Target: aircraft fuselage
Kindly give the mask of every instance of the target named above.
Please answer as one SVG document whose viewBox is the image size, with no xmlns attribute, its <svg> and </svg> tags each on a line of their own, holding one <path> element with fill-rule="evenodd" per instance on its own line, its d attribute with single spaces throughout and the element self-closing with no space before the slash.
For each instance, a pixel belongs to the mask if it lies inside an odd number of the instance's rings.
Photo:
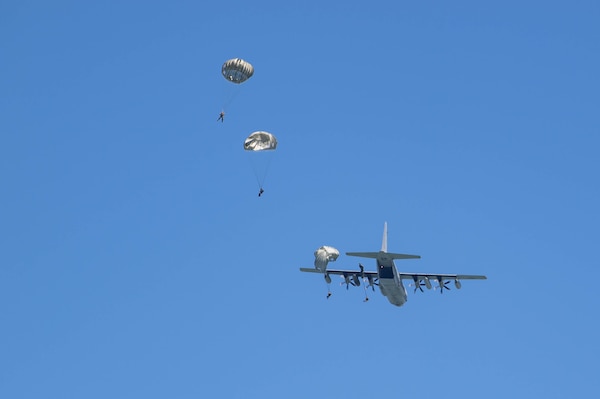
<svg viewBox="0 0 600 399">
<path fill-rule="evenodd" d="M 407 292 L 399 276 L 392 258 L 385 252 L 380 251 L 376 259 L 379 283 L 379 287 L 381 292 L 388 300 L 392 304 L 396 306 L 402 306 L 407 300 Z"/>
</svg>

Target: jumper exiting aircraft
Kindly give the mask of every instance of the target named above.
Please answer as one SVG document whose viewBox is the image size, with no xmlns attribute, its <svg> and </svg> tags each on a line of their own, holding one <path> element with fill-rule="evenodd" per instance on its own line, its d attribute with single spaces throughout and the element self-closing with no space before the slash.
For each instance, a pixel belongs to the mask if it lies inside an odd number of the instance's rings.
<svg viewBox="0 0 600 399">
<path fill-rule="evenodd" d="M 486 275 L 478 275 L 438 274 L 426 273 L 414 273 L 398 272 L 394 263 L 394 259 L 420 259 L 419 255 L 412 255 L 392 253 L 387 253 L 387 221 L 384 226 L 382 245 L 380 252 L 347 252 L 346 255 L 367 258 L 376 259 L 377 271 L 365 271 L 363 265 L 359 264 L 360 270 L 343 270 L 327 269 L 327 264 L 331 261 L 335 261 L 339 255 L 339 251 L 333 247 L 327 246 L 320 247 L 315 253 L 315 268 L 299 268 L 303 272 L 322 273 L 328 285 L 332 282 L 330 275 L 342 275 L 348 290 L 349 285 L 360 286 L 361 280 L 366 284 L 365 289 L 370 287 L 374 290 L 374 286 L 378 285 L 382 294 L 394 305 L 401 306 L 407 301 L 407 293 L 402 280 L 412 280 L 414 285 L 414 293 L 418 289 L 423 292 L 423 285 L 428 289 L 432 289 L 432 281 L 437 283 L 436 289 L 440 289 L 440 293 L 443 293 L 444 289 L 449 290 L 448 283 L 453 280 L 456 288 L 461 289 L 461 280 L 480 279 L 487 279 Z M 327 297 L 332 296 L 329 291 Z M 369 301 L 367 295 L 365 301 Z"/>
</svg>

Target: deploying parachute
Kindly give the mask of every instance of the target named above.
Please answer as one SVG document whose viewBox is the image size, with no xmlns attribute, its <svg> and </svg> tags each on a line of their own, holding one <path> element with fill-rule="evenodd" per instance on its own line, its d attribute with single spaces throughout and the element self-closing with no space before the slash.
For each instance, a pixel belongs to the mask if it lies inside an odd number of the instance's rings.
<svg viewBox="0 0 600 399">
<path fill-rule="evenodd" d="M 222 74 L 226 80 L 237 84 L 241 84 L 247 80 L 252 76 L 254 72 L 254 68 L 250 63 L 239 58 L 235 58 L 227 61 L 223 64 L 222 69 Z"/>
<path fill-rule="evenodd" d="M 256 131 L 247 137 L 244 143 L 244 150 L 250 153 L 254 171 L 259 187 L 259 198 L 264 191 L 263 188 L 263 184 L 271 162 L 272 154 L 277 146 L 277 139 L 273 134 L 263 131 Z"/>
<path fill-rule="evenodd" d="M 323 273 L 328 287 L 328 291 L 327 298 L 331 297 L 331 293 L 329 289 L 329 285 L 331 282 L 331 277 L 326 271 L 328 263 L 336 261 L 339 256 L 339 252 L 336 248 L 329 246 L 322 246 L 314 252 L 315 259 L 314 264 L 316 269 Z"/>
<path fill-rule="evenodd" d="M 314 264 L 316 269 L 317 269 L 321 272 L 325 273 L 327 265 L 330 261 L 336 261 L 339 256 L 339 252 L 336 248 L 329 246 L 322 246 L 314 252 L 315 259 Z"/>
<path fill-rule="evenodd" d="M 274 135 L 270 133 L 263 131 L 258 131 L 253 133 L 245 139 L 244 146 L 245 151 L 257 151 L 272 150 L 276 149 L 277 145 L 277 141 Z"/>
</svg>

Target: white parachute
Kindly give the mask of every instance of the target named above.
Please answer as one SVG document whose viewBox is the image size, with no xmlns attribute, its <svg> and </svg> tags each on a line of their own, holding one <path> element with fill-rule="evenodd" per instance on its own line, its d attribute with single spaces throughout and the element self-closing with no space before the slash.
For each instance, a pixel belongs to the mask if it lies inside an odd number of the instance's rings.
<svg viewBox="0 0 600 399">
<path fill-rule="evenodd" d="M 322 246 L 314 252 L 315 260 L 314 262 L 315 268 L 324 273 L 326 271 L 327 265 L 330 261 L 336 261 L 339 256 L 339 252 L 336 248 L 329 246 Z"/>
<path fill-rule="evenodd" d="M 227 61 L 223 64 L 222 69 L 222 74 L 226 80 L 236 84 L 241 84 L 253 76 L 254 70 L 253 66 L 248 62 L 242 59 L 238 58 L 234 58 Z"/>
<path fill-rule="evenodd" d="M 250 154 L 250 158 L 259 188 L 259 198 L 264 191 L 263 186 L 272 158 L 274 151 L 277 147 L 277 139 L 273 134 L 263 131 L 256 131 L 248 136 L 244 142 L 244 150 Z"/>
<path fill-rule="evenodd" d="M 244 143 L 244 149 L 247 151 L 256 151 L 275 150 L 277 146 L 277 141 L 276 137 L 272 134 L 264 131 L 256 131 L 247 137 Z"/>
</svg>

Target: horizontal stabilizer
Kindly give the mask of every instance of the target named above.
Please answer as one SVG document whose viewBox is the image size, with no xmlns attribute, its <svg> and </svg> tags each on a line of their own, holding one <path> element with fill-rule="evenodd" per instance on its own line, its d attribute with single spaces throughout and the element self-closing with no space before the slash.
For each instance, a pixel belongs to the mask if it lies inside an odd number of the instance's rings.
<svg viewBox="0 0 600 399">
<path fill-rule="evenodd" d="M 322 273 L 321 271 L 316 268 L 300 268 L 300 271 L 303 272 Z"/>
<path fill-rule="evenodd" d="M 394 259 L 418 259 L 422 258 L 418 255 L 400 254 L 395 253 L 379 252 L 347 252 L 346 255 L 351 256 L 359 257 L 376 259 L 380 256 L 384 255 L 389 258 Z"/>
</svg>

